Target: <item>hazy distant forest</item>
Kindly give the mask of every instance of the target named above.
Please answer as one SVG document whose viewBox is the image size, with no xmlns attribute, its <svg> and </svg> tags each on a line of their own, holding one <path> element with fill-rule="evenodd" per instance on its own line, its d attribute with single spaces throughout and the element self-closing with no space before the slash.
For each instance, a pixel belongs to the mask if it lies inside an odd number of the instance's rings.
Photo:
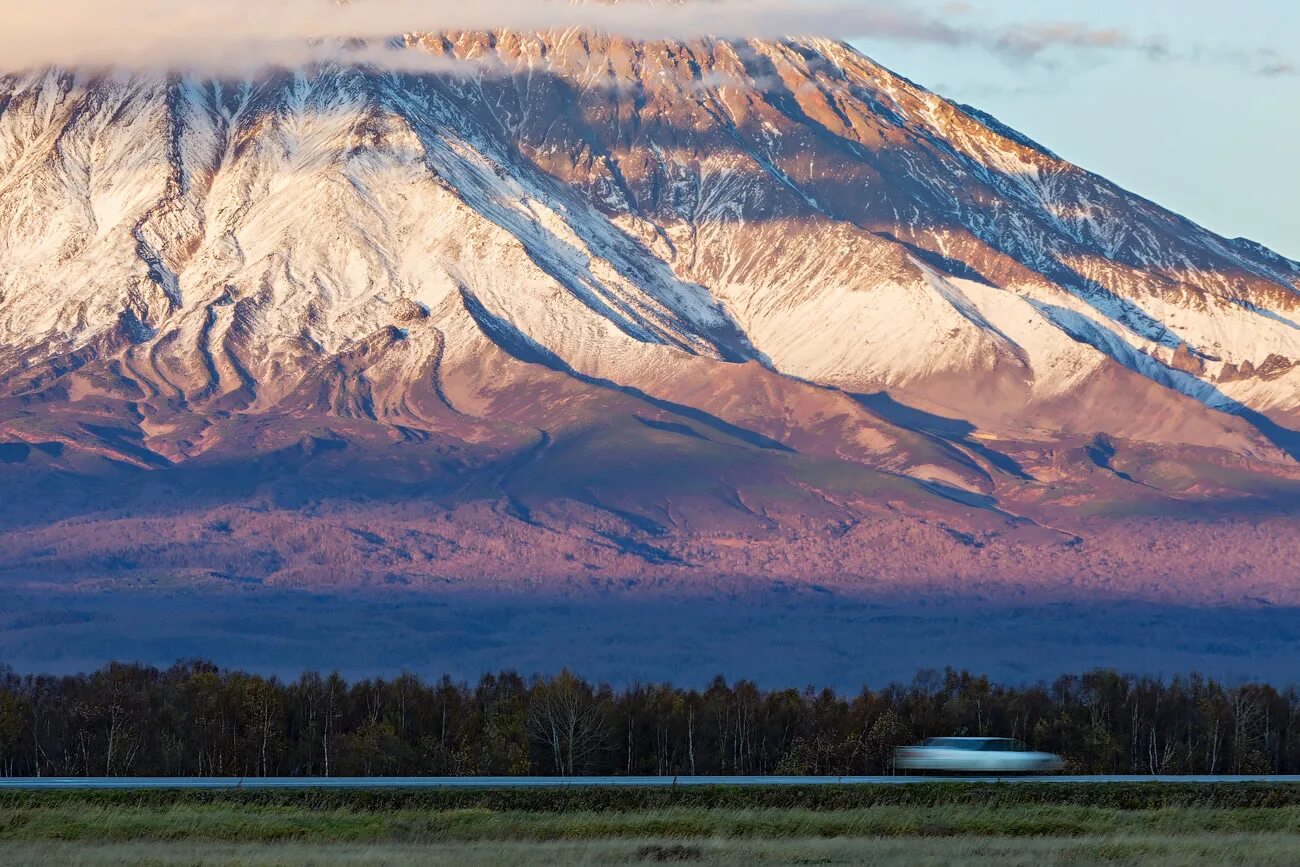
<svg viewBox="0 0 1300 867">
<path fill-rule="evenodd" d="M 23 676 L 0 666 L 0 773 L 11 776 L 63 775 L 340 776 L 395 775 L 504 775 L 879 774 L 891 772 L 892 747 L 939 735 L 996 735 L 1022 738 L 1035 748 L 1061 753 L 1073 773 L 1300 773 L 1300 692 L 1253 684 L 1229 687 L 1197 674 L 1163 681 L 1102 670 L 1032 686 L 1000 686 L 968 673 L 925 671 L 911 681 L 846 696 L 808 689 L 764 690 L 749 682 L 717 679 L 702 691 L 648 684 L 615 689 L 568 674 L 528 679 L 511 672 L 485 676 L 473 685 L 446 679 L 428 683 L 413 675 L 348 683 L 338 676 L 307 672 L 291 683 L 191 661 L 165 669 L 115 663 L 85 676 Z"/>
</svg>

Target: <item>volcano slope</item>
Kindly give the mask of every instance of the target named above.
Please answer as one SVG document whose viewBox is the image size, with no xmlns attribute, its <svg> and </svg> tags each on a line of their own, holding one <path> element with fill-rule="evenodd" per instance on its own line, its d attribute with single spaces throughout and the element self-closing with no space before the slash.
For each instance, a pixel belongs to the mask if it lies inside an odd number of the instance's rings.
<svg viewBox="0 0 1300 867">
<path fill-rule="evenodd" d="M 1246 240 L 1222 238 L 1076 167 L 975 109 L 949 102 L 828 40 L 639 42 L 575 30 L 550 33 L 444 33 L 407 37 L 405 52 L 439 60 L 432 73 L 328 65 L 241 80 L 47 70 L 0 76 L 0 581 L 24 595 L 112 592 L 247 592 L 267 588 L 506 592 L 743 593 L 779 582 L 849 593 L 1162 600 L 1195 605 L 1296 604 L 1300 555 L 1300 265 Z"/>
</svg>

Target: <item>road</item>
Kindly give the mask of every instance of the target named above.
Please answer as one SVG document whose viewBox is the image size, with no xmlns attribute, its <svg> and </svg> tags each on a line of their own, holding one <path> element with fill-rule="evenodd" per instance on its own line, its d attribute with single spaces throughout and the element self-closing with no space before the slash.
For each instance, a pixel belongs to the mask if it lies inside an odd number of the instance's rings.
<svg viewBox="0 0 1300 867">
<path fill-rule="evenodd" d="M 0 778 L 0 790 L 107 790 L 162 789 L 219 790 L 248 789 L 453 789 L 476 788 L 511 789 L 558 787 L 581 788 L 644 788 L 678 786 L 761 786 L 890 785 L 936 782 L 987 783 L 1113 783 L 1118 782 L 1227 784 L 1253 782 L 1300 784 L 1300 776 L 1056 776 L 1002 777 L 904 777 L 900 776 L 842 777 L 755 776 L 741 777 L 702 776 L 692 777 L 596 777 L 574 778 L 548 777 L 351 777 L 185 778 L 146 777 L 138 778 Z"/>
</svg>

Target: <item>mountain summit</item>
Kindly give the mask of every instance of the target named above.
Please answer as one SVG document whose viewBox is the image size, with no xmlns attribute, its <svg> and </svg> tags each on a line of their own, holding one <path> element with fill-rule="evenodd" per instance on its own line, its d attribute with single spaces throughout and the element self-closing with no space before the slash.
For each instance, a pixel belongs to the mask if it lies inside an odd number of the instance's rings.
<svg viewBox="0 0 1300 867">
<path fill-rule="evenodd" d="M 571 30 L 431 34 L 406 38 L 412 58 L 436 58 L 436 72 L 326 66 L 241 80 L 49 70 L 0 77 L 0 469 L 11 496 L 0 514 L 0 571 L 89 582 L 166 574 L 179 580 L 430 585 L 450 580 L 743 581 L 755 576 L 905 586 L 1004 581 L 1259 595 L 1291 593 L 1284 564 L 1300 547 L 1291 516 L 1300 494 L 1300 265 L 1248 241 L 1225 239 L 1073 165 L 978 110 L 942 99 L 832 40 L 635 41 Z"/>
</svg>

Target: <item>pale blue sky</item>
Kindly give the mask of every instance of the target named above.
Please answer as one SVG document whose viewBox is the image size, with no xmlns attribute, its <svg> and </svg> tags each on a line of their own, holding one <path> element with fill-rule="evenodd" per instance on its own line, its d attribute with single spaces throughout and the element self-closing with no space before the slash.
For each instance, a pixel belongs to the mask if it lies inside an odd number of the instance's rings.
<svg viewBox="0 0 1300 867">
<path fill-rule="evenodd" d="M 898 0 L 897 7 L 924 15 L 955 32 L 935 37 L 904 32 L 893 36 L 842 34 L 878 62 L 944 95 L 986 110 L 1064 157 L 1225 235 L 1250 237 L 1294 258 L 1300 258 L 1300 30 L 1300 3 L 1295 0 L 986 0 Z M 1028 33 L 1050 45 L 1039 50 L 1017 48 L 1016 36 Z M 1074 25 L 1047 32 L 1033 28 L 1045 23 Z"/>
</svg>

